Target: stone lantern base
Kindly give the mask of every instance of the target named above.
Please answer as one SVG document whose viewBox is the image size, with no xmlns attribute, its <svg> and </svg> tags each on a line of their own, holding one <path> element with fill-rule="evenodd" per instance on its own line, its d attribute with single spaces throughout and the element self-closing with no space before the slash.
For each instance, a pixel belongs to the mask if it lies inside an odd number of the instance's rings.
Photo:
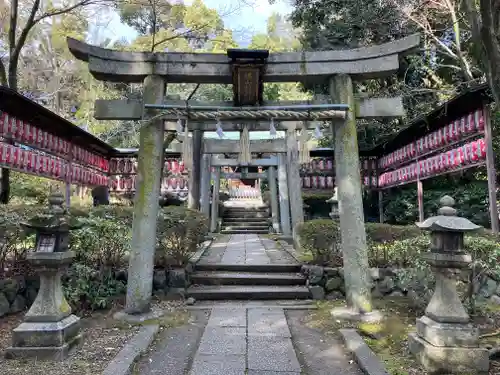
<svg viewBox="0 0 500 375">
<path fill-rule="evenodd" d="M 431 374 L 449 374 L 447 373 L 472 375 L 475 374 L 487 374 L 489 370 L 489 354 L 486 348 L 472 347 L 438 346 L 432 344 L 415 333 L 410 333 L 408 338 L 409 342 L 409 350 L 417 359 L 422 366 Z"/>
<path fill-rule="evenodd" d="M 13 346 L 6 349 L 5 358 L 31 358 L 57 360 L 62 360 L 67 357 L 70 350 L 81 343 L 83 337 L 80 333 L 80 320 L 76 315 L 71 315 L 58 322 L 24 322 L 12 331 L 12 342 Z"/>
</svg>

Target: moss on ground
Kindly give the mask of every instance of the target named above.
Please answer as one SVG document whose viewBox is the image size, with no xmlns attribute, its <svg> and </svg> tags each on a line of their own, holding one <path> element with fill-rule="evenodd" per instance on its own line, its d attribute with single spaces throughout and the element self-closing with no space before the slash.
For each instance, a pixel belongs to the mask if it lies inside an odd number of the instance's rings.
<svg viewBox="0 0 500 375">
<path fill-rule="evenodd" d="M 390 375 L 424 375 L 425 371 L 421 368 L 408 351 L 407 342 L 408 333 L 414 330 L 415 320 L 419 315 L 409 307 L 408 302 L 405 298 L 393 298 L 395 299 L 373 300 L 374 309 L 382 311 L 387 318 L 381 323 L 363 323 L 349 322 L 333 319 L 330 312 L 333 308 L 346 305 L 344 300 L 322 302 L 317 303 L 318 308 L 309 315 L 307 323 L 310 327 L 317 328 L 328 334 L 341 338 L 338 331 L 341 328 L 355 328 L 362 335 L 369 346 L 384 363 Z"/>
</svg>

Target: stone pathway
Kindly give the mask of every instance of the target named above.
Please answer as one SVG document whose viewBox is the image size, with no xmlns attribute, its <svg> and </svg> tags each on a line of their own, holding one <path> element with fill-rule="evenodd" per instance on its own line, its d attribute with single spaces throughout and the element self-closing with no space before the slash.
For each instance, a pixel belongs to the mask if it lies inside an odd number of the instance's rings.
<svg viewBox="0 0 500 375">
<path fill-rule="evenodd" d="M 275 242 L 269 238 L 261 237 L 256 234 L 235 234 L 219 238 L 202 257 L 199 264 L 214 264 L 218 263 L 222 264 L 253 265 L 278 264 L 295 264 L 296 262 L 294 258 L 286 252 L 277 248 Z"/>
<path fill-rule="evenodd" d="M 362 375 L 355 364 L 351 363 L 342 346 L 337 340 L 305 326 L 303 320 L 308 311 L 290 309 L 299 306 L 305 301 L 283 301 L 265 301 L 265 306 L 260 303 L 264 301 L 214 302 L 203 310 L 191 310 L 195 320 L 185 326 L 167 330 L 149 355 L 140 362 L 136 371 L 142 375 L 277 375 Z M 224 237 L 214 243 L 198 264 L 219 264 L 249 266 L 266 265 L 272 267 L 289 265 L 296 266 L 296 262 L 289 254 L 278 248 L 272 240 L 253 234 L 238 234 Z"/>
<path fill-rule="evenodd" d="M 284 312 L 282 308 L 247 308 L 231 309 L 215 307 L 212 311 L 211 315 L 202 337 L 191 368 L 190 375 L 213 375 L 217 374 L 234 375 L 243 375 L 247 374 L 260 375 L 270 375 L 278 372 L 283 375 L 296 375 L 301 373 L 301 367 L 296 356 Z"/>
</svg>

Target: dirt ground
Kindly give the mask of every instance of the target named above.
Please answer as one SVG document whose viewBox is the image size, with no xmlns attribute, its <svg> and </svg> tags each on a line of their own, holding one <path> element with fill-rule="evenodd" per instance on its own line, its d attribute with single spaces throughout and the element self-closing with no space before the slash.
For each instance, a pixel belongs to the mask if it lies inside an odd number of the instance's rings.
<svg viewBox="0 0 500 375">
<path fill-rule="evenodd" d="M 339 337 L 338 329 L 348 327 L 357 328 L 373 351 L 384 361 L 386 368 L 390 375 L 426 375 L 427 373 L 415 360 L 408 349 L 407 338 L 408 333 L 415 330 L 415 322 L 417 318 L 423 315 L 423 311 L 416 311 L 409 304 L 407 299 L 403 297 L 373 301 L 376 309 L 383 311 L 386 318 L 385 322 L 381 324 L 364 324 L 354 325 L 332 319 L 330 312 L 333 307 L 345 305 L 345 301 L 339 301 L 319 302 L 317 311 L 312 311 L 305 319 L 308 326 L 321 329 L 328 334 Z M 500 308 L 488 307 L 481 311 L 480 315 L 472 317 L 475 325 L 479 327 L 481 336 L 480 345 L 489 348 L 500 347 Z M 489 375 L 500 375 L 500 360 L 491 360 Z"/>
</svg>

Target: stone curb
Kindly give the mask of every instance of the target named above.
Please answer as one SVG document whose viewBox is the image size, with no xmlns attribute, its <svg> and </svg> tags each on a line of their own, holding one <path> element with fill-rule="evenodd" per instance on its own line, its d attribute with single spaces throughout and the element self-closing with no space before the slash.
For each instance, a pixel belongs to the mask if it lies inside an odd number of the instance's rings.
<svg viewBox="0 0 500 375">
<path fill-rule="evenodd" d="M 198 262 L 214 241 L 214 240 L 213 236 L 211 239 L 205 240 L 202 244 L 202 245 L 190 258 L 188 262 L 191 264 L 196 265 L 197 261 Z"/>
<path fill-rule="evenodd" d="M 277 241 L 281 248 L 294 258 L 297 263 L 302 264 L 302 263 L 299 258 L 299 256 L 297 252 L 294 247 L 283 240 L 279 240 Z"/>
<path fill-rule="evenodd" d="M 130 375 L 134 364 L 137 360 L 150 346 L 159 330 L 159 325 L 155 324 L 156 325 L 144 325 L 135 336 L 131 338 L 108 365 L 103 372 L 102 375 Z"/>
<path fill-rule="evenodd" d="M 378 358 L 369 347 L 355 329 L 339 329 L 339 331 L 347 348 L 352 354 L 355 360 L 364 374 L 369 375 L 389 375 L 389 374 Z"/>
</svg>

